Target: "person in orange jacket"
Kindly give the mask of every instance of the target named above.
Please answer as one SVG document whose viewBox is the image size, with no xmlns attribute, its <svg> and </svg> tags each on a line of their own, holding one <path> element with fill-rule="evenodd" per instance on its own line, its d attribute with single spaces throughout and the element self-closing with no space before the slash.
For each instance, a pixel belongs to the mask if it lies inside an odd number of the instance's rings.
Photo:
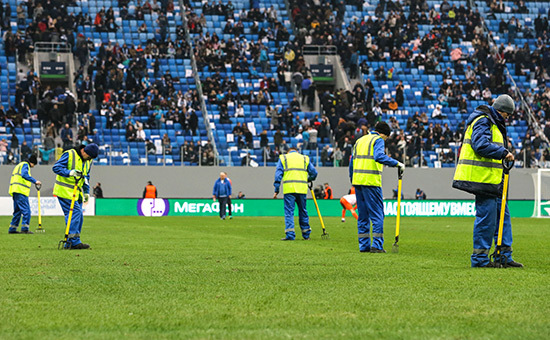
<svg viewBox="0 0 550 340">
<path fill-rule="evenodd" d="M 158 193 L 156 188 L 152 183 L 151 181 L 148 181 L 148 183 L 145 188 L 143 192 L 143 198 L 156 198 L 158 197 Z"/>
<path fill-rule="evenodd" d="M 324 190 L 325 196 L 324 194 L 324 199 L 333 199 L 333 194 L 332 189 L 329 185 L 328 183 L 324 183 Z"/>
</svg>

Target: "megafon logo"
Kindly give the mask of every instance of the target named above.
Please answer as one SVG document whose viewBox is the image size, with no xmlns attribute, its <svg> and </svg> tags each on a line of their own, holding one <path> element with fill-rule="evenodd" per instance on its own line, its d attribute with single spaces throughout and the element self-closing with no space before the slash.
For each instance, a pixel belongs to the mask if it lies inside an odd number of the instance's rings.
<svg viewBox="0 0 550 340">
<path fill-rule="evenodd" d="M 167 199 L 156 198 L 156 199 L 149 198 L 147 199 L 142 199 L 138 200 L 137 209 L 140 216 L 156 217 L 163 216 L 167 216 L 169 211 L 169 203 Z"/>
</svg>

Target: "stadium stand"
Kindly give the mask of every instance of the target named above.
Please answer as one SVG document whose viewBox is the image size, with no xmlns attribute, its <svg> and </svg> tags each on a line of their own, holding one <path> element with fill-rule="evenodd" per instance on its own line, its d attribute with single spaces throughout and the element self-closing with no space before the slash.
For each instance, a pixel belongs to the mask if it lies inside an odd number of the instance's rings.
<svg viewBox="0 0 550 340">
<path fill-rule="evenodd" d="M 272 166 L 289 145 L 299 146 L 319 166 L 346 166 L 353 143 L 379 119 L 389 122 L 395 134 L 387 141 L 388 153 L 411 166 L 454 167 L 466 118 L 475 107 L 491 101 L 497 94 L 508 93 L 514 97 L 518 108 L 508 127 L 508 137 L 521 167 L 550 167 L 550 77 L 547 69 L 550 64 L 549 27 L 550 3 L 534 1 L 476 2 L 476 7 L 465 1 L 311 1 L 239 0 L 223 2 L 98 0 L 82 1 L 8 1 L 0 7 L 3 35 L 0 57 L 1 76 L 0 163 L 16 162 L 23 142 L 40 153 L 45 164 L 59 142 L 65 148 L 74 142 L 61 141 L 58 136 L 64 122 L 70 123 L 76 140 L 82 142 L 97 141 L 102 147 L 99 165 L 179 165 Z M 313 100 L 316 90 L 300 93 L 309 73 L 301 53 L 306 45 L 335 45 L 351 84 L 350 88 L 318 88 L 320 111 L 315 111 Z M 74 91 L 44 86 L 28 63 L 36 42 L 68 43 L 72 48 L 76 67 Z"/>
</svg>

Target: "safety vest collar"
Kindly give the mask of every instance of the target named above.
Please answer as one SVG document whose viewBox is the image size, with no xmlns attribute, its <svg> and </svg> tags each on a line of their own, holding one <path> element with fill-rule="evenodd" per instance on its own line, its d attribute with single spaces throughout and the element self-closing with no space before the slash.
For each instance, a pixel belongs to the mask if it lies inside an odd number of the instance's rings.
<svg viewBox="0 0 550 340">
<path fill-rule="evenodd" d="M 492 124 L 496 126 L 503 136 L 503 140 L 507 142 L 507 132 L 504 119 L 498 112 L 498 111 L 491 106 L 487 105 L 479 105 L 474 111 L 467 121 L 467 125 L 472 125 L 475 120 L 483 116 L 487 118 Z"/>
</svg>

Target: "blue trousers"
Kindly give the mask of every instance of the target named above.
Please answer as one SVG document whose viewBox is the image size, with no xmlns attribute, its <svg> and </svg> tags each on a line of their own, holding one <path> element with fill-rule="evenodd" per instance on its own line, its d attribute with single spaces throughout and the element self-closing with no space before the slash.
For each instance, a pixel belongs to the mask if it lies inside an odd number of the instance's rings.
<svg viewBox="0 0 550 340">
<path fill-rule="evenodd" d="M 285 230 L 286 238 L 294 240 L 295 238 L 294 219 L 294 215 L 295 203 L 298 207 L 299 219 L 299 223 L 301 230 L 303 239 L 309 239 L 311 231 L 309 224 L 309 220 L 308 213 L 306 207 L 306 194 L 291 193 L 289 194 L 284 194 L 284 201 L 285 223 Z"/>
<path fill-rule="evenodd" d="M 476 215 L 473 233 L 473 253 L 471 256 L 471 267 L 481 267 L 489 264 L 489 252 L 491 248 L 493 239 L 496 247 L 498 236 L 498 229 L 501 207 L 501 198 L 492 197 L 480 195 L 476 195 L 475 204 L 476 202 Z M 510 217 L 507 205 L 506 206 L 503 227 L 501 254 L 507 257 L 507 262 L 512 262 L 512 234 Z"/>
<path fill-rule="evenodd" d="M 384 213 L 382 187 L 373 186 L 355 186 L 356 192 L 357 204 L 358 222 L 357 220 L 358 229 L 359 251 L 369 251 L 371 247 L 370 236 L 370 225 L 372 221 L 372 234 L 373 238 L 372 243 L 372 247 L 378 249 L 383 249 L 384 240 L 383 233 Z"/>
<path fill-rule="evenodd" d="M 28 196 L 18 193 L 13 193 L 13 198 L 14 208 L 13 217 L 9 228 L 9 232 L 13 232 L 17 230 L 17 229 L 21 220 L 21 231 L 28 231 L 31 217 L 31 213 L 30 208 Z"/>
<path fill-rule="evenodd" d="M 77 245 L 81 243 L 80 236 L 82 228 L 83 223 L 83 219 L 82 204 L 78 200 L 74 202 L 74 207 L 69 232 L 68 243 L 67 247 L 71 245 Z M 67 199 L 58 197 L 58 200 L 64 213 L 65 217 L 65 223 L 68 223 L 69 211 L 70 211 L 71 199 Z"/>
<path fill-rule="evenodd" d="M 229 198 L 226 196 L 224 197 L 219 197 L 217 198 L 219 202 L 219 214 L 220 218 L 225 219 L 226 217 L 226 207 Z"/>
</svg>

